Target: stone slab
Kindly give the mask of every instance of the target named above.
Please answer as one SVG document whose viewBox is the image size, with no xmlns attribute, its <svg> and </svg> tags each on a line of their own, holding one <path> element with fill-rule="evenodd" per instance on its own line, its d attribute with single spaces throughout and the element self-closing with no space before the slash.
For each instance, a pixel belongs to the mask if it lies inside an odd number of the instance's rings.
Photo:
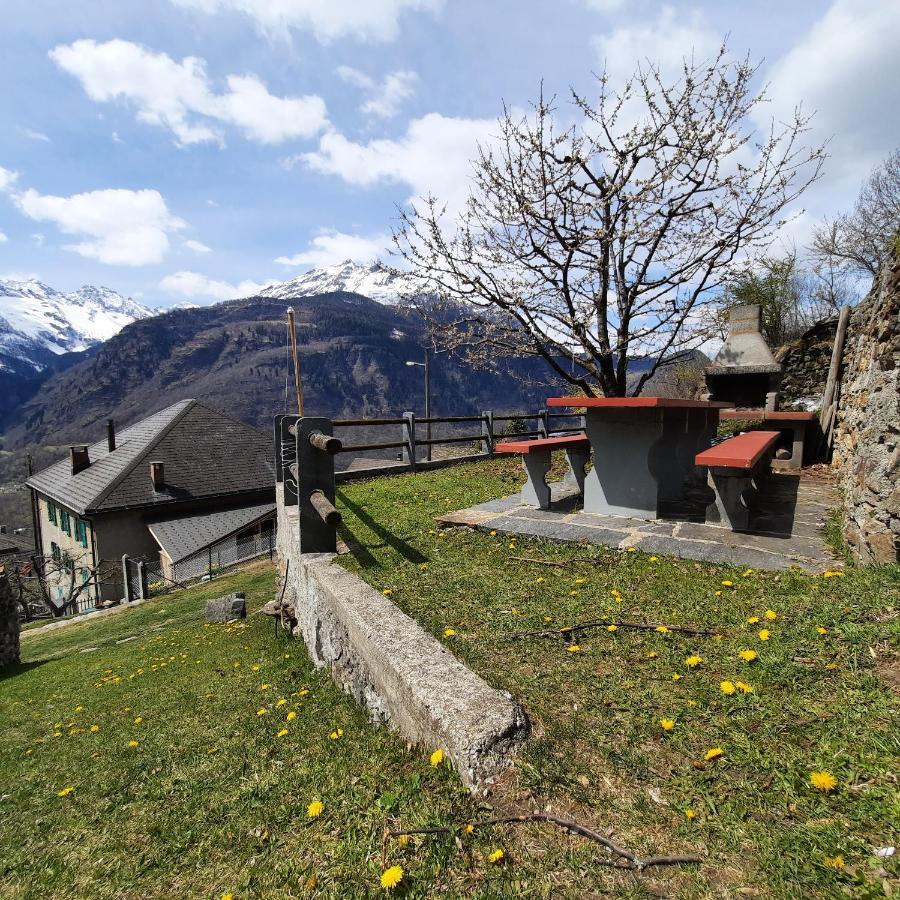
<svg viewBox="0 0 900 900">
<path fill-rule="evenodd" d="M 222 597 L 209 599 L 206 603 L 205 614 L 206 621 L 212 623 L 224 623 L 240 619 L 245 619 L 247 615 L 245 593 L 237 592 Z"/>
</svg>

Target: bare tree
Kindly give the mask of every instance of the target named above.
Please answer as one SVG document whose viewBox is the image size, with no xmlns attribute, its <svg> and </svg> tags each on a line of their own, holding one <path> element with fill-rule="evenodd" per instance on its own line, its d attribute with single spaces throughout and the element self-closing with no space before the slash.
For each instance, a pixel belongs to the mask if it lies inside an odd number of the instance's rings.
<svg viewBox="0 0 900 900">
<path fill-rule="evenodd" d="M 32 606 L 47 608 L 52 616 L 58 617 L 77 612 L 79 600 L 86 599 L 94 595 L 100 586 L 116 579 L 115 568 L 103 563 L 95 564 L 87 553 L 80 558 L 73 558 L 62 552 L 57 556 L 32 556 L 27 564 L 21 560 L 8 575 L 17 600 L 27 621 L 33 618 Z"/>
<path fill-rule="evenodd" d="M 577 124 L 558 132 L 553 101 L 540 98 L 527 117 L 503 110 L 496 144 L 479 147 L 467 206 L 453 224 L 436 198 L 430 197 L 402 216 L 395 248 L 415 277 L 413 290 L 430 301 L 419 305 L 441 343 L 463 351 L 471 363 L 483 363 L 497 356 L 530 355 L 542 357 L 560 379 L 588 395 L 625 396 L 629 361 L 640 357 L 652 361 L 632 387 L 637 394 L 663 361 L 675 362 L 701 341 L 699 308 L 719 293 L 736 260 L 767 243 L 783 221 L 783 212 L 820 173 L 825 150 L 802 146 L 809 119 L 797 110 L 792 120 L 756 136 L 749 116 L 765 99 L 750 87 L 757 68 L 746 61 L 731 63 L 724 45 L 712 62 L 685 61 L 679 78 L 668 83 L 655 65 L 640 66 L 620 90 L 614 92 L 605 74 L 598 78 L 598 101 L 571 92 Z"/>
<path fill-rule="evenodd" d="M 812 249 L 814 255 L 822 263 L 851 274 L 875 277 L 888 252 L 890 242 L 900 229 L 900 146 L 873 171 L 862 187 L 853 212 L 825 222 L 814 234 Z"/>
</svg>

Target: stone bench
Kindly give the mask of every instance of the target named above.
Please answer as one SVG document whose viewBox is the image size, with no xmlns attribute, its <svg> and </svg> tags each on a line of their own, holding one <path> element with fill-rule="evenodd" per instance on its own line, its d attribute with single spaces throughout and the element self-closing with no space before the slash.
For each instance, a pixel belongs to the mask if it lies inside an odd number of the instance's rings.
<svg viewBox="0 0 900 900">
<path fill-rule="evenodd" d="M 523 503 L 542 509 L 550 508 L 550 489 L 546 482 L 546 475 L 550 468 L 552 451 L 557 450 L 565 451 L 569 469 L 565 481 L 577 487 L 582 496 L 584 491 L 585 467 L 590 457 L 590 445 L 587 437 L 583 434 L 528 440 L 503 442 L 496 445 L 495 451 L 499 453 L 521 454 L 528 480 L 520 493 Z"/>
<path fill-rule="evenodd" d="M 708 482 L 715 494 L 714 502 L 709 505 L 706 512 L 706 522 L 723 522 L 736 531 L 748 530 L 750 513 L 758 491 L 760 479 L 768 475 L 774 447 L 779 437 L 779 432 L 751 431 L 729 439 L 696 455 L 695 464 L 708 467 Z"/>
</svg>

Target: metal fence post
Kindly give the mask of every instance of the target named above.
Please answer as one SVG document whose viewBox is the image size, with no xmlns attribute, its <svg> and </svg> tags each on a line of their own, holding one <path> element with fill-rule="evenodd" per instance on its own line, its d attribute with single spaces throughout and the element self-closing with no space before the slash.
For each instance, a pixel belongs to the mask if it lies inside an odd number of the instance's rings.
<svg viewBox="0 0 900 900">
<path fill-rule="evenodd" d="M 493 414 L 492 410 L 482 411 L 482 420 L 481 424 L 482 434 L 482 452 L 487 456 L 493 456 L 495 440 L 494 437 L 494 427 Z"/>
<path fill-rule="evenodd" d="M 130 602 L 134 599 L 130 581 L 129 564 L 129 558 L 127 554 L 123 554 L 122 561 L 124 596 L 125 602 Z"/>
<path fill-rule="evenodd" d="M 139 598 L 143 600 L 148 598 L 149 594 L 147 578 L 146 564 L 142 559 L 138 563 L 139 589 Z"/>
<path fill-rule="evenodd" d="M 406 445 L 403 449 L 403 462 L 407 464 L 413 471 L 416 467 L 417 461 L 416 422 L 415 412 L 407 411 L 403 413 L 404 423 L 404 438 Z"/>
</svg>

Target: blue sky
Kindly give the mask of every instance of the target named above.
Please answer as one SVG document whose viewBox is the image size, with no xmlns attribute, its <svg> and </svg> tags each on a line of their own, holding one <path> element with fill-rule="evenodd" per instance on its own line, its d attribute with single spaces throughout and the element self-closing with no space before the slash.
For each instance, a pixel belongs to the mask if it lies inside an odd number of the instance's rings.
<svg viewBox="0 0 900 900">
<path fill-rule="evenodd" d="M 648 0 L 480 0 L 4 0 L 0 36 L 0 277 L 35 276 L 60 290 L 100 283 L 153 305 L 221 300 L 346 257 L 368 260 L 382 251 L 396 217 L 396 205 L 429 191 L 458 203 L 476 141 L 488 139 L 503 102 L 524 107 L 544 80 L 545 91 L 564 93 L 570 84 L 588 91 L 592 75 L 606 66 L 614 80 L 629 73 L 640 56 L 673 67 L 684 54 L 709 55 L 726 33 L 733 52 L 763 61 L 759 81 L 771 84 L 766 115 L 786 115 L 798 100 L 817 112 L 811 141 L 832 137 L 826 175 L 804 198 L 805 213 L 789 227 L 784 240 L 803 244 L 816 220 L 849 208 L 866 173 L 900 141 L 900 4 L 895 0 L 652 2 Z"/>
</svg>

